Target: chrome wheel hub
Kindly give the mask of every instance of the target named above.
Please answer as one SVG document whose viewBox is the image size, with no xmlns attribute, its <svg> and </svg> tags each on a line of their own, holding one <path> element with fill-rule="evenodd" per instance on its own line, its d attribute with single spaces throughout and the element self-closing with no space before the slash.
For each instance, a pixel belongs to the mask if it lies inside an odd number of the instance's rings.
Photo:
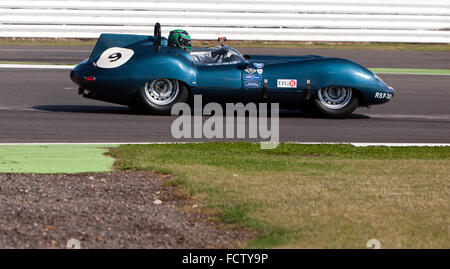
<svg viewBox="0 0 450 269">
<path fill-rule="evenodd" d="M 318 97 L 320 102 L 324 107 L 335 110 L 338 109 L 345 107 L 350 101 L 352 97 L 352 89 L 347 87 L 327 87 L 320 89 L 318 92 Z"/>
<path fill-rule="evenodd" d="M 145 84 L 145 94 L 148 100 L 153 103 L 159 105 L 166 105 L 171 103 L 177 97 L 179 89 L 178 81 L 169 79 L 157 79 L 152 81 Z"/>
</svg>

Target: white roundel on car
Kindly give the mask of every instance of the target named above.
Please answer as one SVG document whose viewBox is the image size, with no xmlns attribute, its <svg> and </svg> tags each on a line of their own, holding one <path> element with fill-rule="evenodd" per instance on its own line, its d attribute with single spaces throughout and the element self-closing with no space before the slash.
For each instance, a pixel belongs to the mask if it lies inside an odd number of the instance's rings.
<svg viewBox="0 0 450 269">
<path fill-rule="evenodd" d="M 134 52 L 133 50 L 125 48 L 116 47 L 112 47 L 104 51 L 96 63 L 96 66 L 102 68 L 115 68 L 120 66 L 126 63 L 133 56 Z"/>
</svg>

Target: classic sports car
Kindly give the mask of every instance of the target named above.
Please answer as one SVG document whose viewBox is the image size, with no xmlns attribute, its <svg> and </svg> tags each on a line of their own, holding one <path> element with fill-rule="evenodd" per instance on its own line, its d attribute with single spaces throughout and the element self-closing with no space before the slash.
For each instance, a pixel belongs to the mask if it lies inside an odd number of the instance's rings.
<svg viewBox="0 0 450 269">
<path fill-rule="evenodd" d="M 327 58 L 313 55 L 293 56 L 241 55 L 237 50 L 227 46 L 222 43 L 216 47 L 195 49 L 190 53 L 183 50 L 167 46 L 167 39 L 162 37 L 160 25 L 156 23 L 153 36 L 116 34 L 101 34 L 89 58 L 78 65 L 71 72 L 71 79 L 80 86 L 79 93 L 85 97 L 135 107 L 150 113 L 161 114 L 170 114 L 172 106 L 179 102 L 187 102 L 194 94 L 201 94 L 204 99 L 221 103 L 236 102 L 279 102 L 281 107 L 319 113 L 325 116 L 338 118 L 348 116 L 359 106 L 366 106 L 385 103 L 393 97 L 394 89 L 386 84 L 376 75 L 362 66 L 349 60 L 337 58 Z"/>
</svg>

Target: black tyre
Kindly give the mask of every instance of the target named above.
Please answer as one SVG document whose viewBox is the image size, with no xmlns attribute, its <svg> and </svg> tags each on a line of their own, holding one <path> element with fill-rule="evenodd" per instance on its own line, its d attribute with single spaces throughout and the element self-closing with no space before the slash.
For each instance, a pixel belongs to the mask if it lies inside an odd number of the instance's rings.
<svg viewBox="0 0 450 269">
<path fill-rule="evenodd" d="M 342 118 L 350 116 L 355 109 L 359 106 L 359 99 L 358 92 L 348 87 L 334 86 L 332 87 L 326 87 L 318 90 L 317 95 L 313 103 L 315 107 L 317 112 L 321 115 L 326 117 L 337 118 Z"/>
<path fill-rule="evenodd" d="M 138 92 L 137 97 L 137 108 L 141 111 L 145 113 L 157 114 L 164 115 L 170 115 L 171 113 L 172 106 L 177 103 L 183 102 L 187 102 L 189 96 L 189 92 L 187 86 L 183 83 L 177 80 L 171 79 L 155 79 L 155 80 L 147 82 L 142 86 Z"/>
</svg>

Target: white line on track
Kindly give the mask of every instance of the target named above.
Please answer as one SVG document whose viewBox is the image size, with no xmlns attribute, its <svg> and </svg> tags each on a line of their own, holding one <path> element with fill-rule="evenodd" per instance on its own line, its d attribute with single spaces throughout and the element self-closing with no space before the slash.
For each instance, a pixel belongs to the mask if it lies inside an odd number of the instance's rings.
<svg viewBox="0 0 450 269">
<path fill-rule="evenodd" d="M 419 147 L 445 147 L 450 146 L 450 143 L 371 143 L 349 142 L 293 142 L 281 142 L 288 144 L 314 145 L 352 145 L 358 147 L 378 146 L 401 147 L 412 147 L 410 146 Z M 183 144 L 191 144 L 208 143 L 206 142 L 91 142 L 71 143 L 67 142 L 45 143 L 32 143 L 0 143 L 0 146 L 27 145 L 43 146 L 50 145 L 102 145 L 111 146 L 132 144 L 143 145 Z M 257 144 L 260 142 L 251 142 Z"/>
<path fill-rule="evenodd" d="M 36 109 L 27 107 L 4 107 L 0 106 L 0 111 L 26 111 L 43 112 L 47 112 L 45 111 Z"/>
<path fill-rule="evenodd" d="M 444 73 L 406 73 L 400 72 L 396 73 L 390 72 L 373 72 L 377 74 L 390 75 L 415 75 L 432 76 L 450 76 L 450 74 Z"/>
<path fill-rule="evenodd" d="M 450 120 L 450 115 L 411 115 L 391 114 L 364 114 L 371 118 L 378 119 L 410 119 L 421 120 L 419 119 L 426 120 Z"/>
<path fill-rule="evenodd" d="M 360 142 L 297 142 L 294 141 L 290 142 L 285 142 L 288 144 L 292 144 L 313 145 L 326 144 L 330 145 L 349 144 L 358 147 L 379 146 L 400 147 L 408 147 L 412 146 L 417 147 L 433 147 L 450 146 L 450 143 L 376 143 L 370 142 L 366 143 Z"/>
<path fill-rule="evenodd" d="M 16 52 L 88 52 L 88 53 L 92 51 L 88 50 L 72 50 L 54 49 L 50 50 L 42 49 L 0 49 L 0 51 L 5 51 L 5 52 L 9 51 Z"/>
<path fill-rule="evenodd" d="M 54 65 L 36 64 L 0 64 L 0 69 L 71 69 L 75 67 L 75 65 Z"/>
</svg>

